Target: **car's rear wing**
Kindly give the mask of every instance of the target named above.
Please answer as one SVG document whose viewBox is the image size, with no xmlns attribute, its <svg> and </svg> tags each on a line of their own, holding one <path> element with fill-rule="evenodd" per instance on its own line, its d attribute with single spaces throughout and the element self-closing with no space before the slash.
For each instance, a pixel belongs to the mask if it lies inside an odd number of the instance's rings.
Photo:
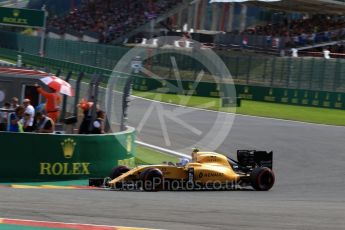
<svg viewBox="0 0 345 230">
<path fill-rule="evenodd" d="M 253 168 L 258 167 L 267 167 L 271 169 L 273 168 L 273 151 L 268 152 L 266 151 L 246 150 L 238 150 L 237 153 L 238 164 L 244 167 L 249 167 Z"/>
</svg>

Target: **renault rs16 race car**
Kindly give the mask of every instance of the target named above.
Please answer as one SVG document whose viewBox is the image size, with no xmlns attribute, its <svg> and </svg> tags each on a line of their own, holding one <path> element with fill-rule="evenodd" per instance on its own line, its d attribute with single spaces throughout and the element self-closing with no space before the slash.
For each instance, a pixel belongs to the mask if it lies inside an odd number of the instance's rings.
<svg viewBox="0 0 345 230">
<path fill-rule="evenodd" d="M 170 190 L 192 190 L 213 189 L 217 190 L 224 189 L 241 189 L 250 186 L 256 190 L 265 191 L 271 189 L 275 181 L 275 176 L 272 170 L 273 158 L 273 152 L 250 150 L 237 150 L 237 161 L 219 153 L 211 152 L 197 152 L 192 162 L 187 162 L 184 164 L 175 164 L 143 165 L 131 169 L 126 166 L 120 166 L 113 168 L 108 178 L 93 178 L 89 179 L 89 185 L 94 186 L 121 190 L 138 189 L 147 191 Z"/>
</svg>

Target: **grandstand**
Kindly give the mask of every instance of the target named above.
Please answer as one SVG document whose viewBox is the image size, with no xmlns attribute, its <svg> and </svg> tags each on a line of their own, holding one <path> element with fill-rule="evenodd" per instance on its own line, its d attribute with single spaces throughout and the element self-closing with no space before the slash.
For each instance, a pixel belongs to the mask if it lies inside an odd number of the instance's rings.
<svg viewBox="0 0 345 230">
<path fill-rule="evenodd" d="M 183 2 L 182 0 L 147 1 L 105 1 L 97 0 L 91 2 L 87 1 L 83 1 L 79 7 L 71 10 L 68 14 L 61 18 L 56 16 L 49 19 L 48 27 L 51 31 L 61 35 L 69 32 L 78 36 L 86 34 L 95 38 L 102 43 L 108 43 L 122 36 L 132 32 L 138 28 L 148 23 L 149 21 L 158 19 L 162 15 L 166 16 L 170 10 Z"/>
<path fill-rule="evenodd" d="M 211 43 L 218 47 L 235 47 L 242 46 L 245 40 L 247 48 L 272 50 L 277 53 L 281 50 L 294 47 L 301 50 L 330 45 L 336 45 L 342 42 L 345 36 L 345 20 L 343 14 L 345 7 L 344 1 L 326 1 L 320 0 L 310 1 L 302 0 L 267 2 L 251 1 L 245 4 L 231 3 L 214 3 L 210 4 L 208 0 L 189 1 L 185 0 L 167 0 L 155 1 L 151 0 L 141 1 L 101 1 L 81 1 L 80 5 L 72 9 L 64 16 L 51 15 L 48 24 L 49 36 L 53 38 L 65 38 L 73 40 L 79 40 L 115 44 L 120 44 L 124 42 L 141 42 L 142 38 L 151 38 L 155 36 L 170 34 L 181 35 L 183 31 L 193 32 L 192 38 L 203 43 Z M 248 19 L 255 10 L 256 16 L 265 12 L 271 15 L 272 20 L 277 13 L 281 15 L 279 21 L 273 21 L 261 22 L 255 25 Z M 315 11 L 323 12 L 322 15 L 316 15 Z"/>
</svg>

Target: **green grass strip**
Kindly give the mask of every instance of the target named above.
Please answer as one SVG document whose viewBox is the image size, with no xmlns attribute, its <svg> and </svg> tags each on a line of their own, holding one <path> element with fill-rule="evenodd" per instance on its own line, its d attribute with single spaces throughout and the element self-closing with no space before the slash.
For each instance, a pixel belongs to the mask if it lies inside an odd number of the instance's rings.
<svg viewBox="0 0 345 230">
<path fill-rule="evenodd" d="M 264 117 L 275 118 L 289 120 L 332 125 L 345 126 L 345 111 L 343 110 L 322 108 L 302 106 L 290 105 L 265 102 L 261 102 L 246 100 L 242 100 L 242 105 L 236 109 L 236 114 L 250 115 Z M 219 98 L 192 96 L 169 94 L 165 94 L 150 92 L 143 92 L 133 91 L 134 95 L 154 100 L 175 104 L 218 111 L 227 112 L 235 112 L 234 108 L 227 108 L 221 107 L 220 100 Z"/>
<path fill-rule="evenodd" d="M 177 157 L 173 156 L 157 151 L 151 149 L 146 147 L 138 146 L 137 145 L 136 156 L 136 161 L 137 165 L 146 164 L 160 164 L 165 161 L 166 162 L 173 162 L 175 163 L 179 161 L 179 160 Z"/>
</svg>

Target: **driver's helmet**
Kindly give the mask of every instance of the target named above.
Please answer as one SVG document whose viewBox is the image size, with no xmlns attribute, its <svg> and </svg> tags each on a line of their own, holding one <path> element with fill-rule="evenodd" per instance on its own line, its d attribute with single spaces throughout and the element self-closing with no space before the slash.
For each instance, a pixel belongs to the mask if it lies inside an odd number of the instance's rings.
<svg viewBox="0 0 345 230">
<path fill-rule="evenodd" d="M 179 164 L 180 166 L 184 166 L 188 164 L 190 162 L 189 159 L 185 158 L 181 158 Z"/>
</svg>

